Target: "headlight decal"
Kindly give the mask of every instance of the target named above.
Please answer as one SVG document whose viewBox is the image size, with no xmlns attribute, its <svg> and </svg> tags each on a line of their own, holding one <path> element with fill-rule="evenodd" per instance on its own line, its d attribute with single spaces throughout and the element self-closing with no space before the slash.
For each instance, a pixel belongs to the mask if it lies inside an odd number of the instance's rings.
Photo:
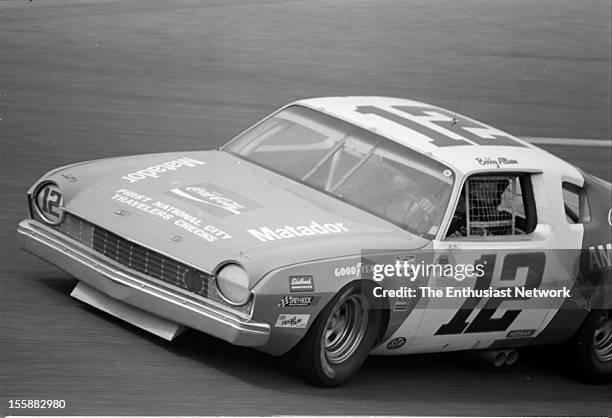
<svg viewBox="0 0 612 418">
<path fill-rule="evenodd" d="M 63 206 L 63 196 L 59 188 L 56 184 L 50 182 L 46 182 L 40 184 L 35 190 L 33 196 L 34 206 L 39 216 L 47 223 L 53 225 L 58 225 L 62 223 L 65 214 Z"/>
</svg>

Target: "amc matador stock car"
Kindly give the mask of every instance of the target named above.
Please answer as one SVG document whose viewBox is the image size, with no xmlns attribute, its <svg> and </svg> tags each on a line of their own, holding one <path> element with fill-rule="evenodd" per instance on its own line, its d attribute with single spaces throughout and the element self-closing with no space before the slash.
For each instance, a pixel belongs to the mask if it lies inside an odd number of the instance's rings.
<svg viewBox="0 0 612 418">
<path fill-rule="evenodd" d="M 512 135 L 441 108 L 409 100 L 377 97 L 337 97 L 302 100 L 283 107 L 217 150 L 132 156 L 79 163 L 50 171 L 28 191 L 29 217 L 18 225 L 24 248 L 79 279 L 72 296 L 170 340 L 189 327 L 238 345 L 252 347 L 277 356 L 296 356 L 292 365 L 316 385 L 335 387 L 356 373 L 369 354 L 390 355 L 475 349 L 492 355 L 496 363 L 514 362 L 516 347 L 563 343 L 568 350 L 567 364 L 577 367 L 584 379 L 604 383 L 612 373 L 612 300 L 609 296 L 611 253 L 611 185 Z M 374 277 L 382 260 L 410 265 L 470 263 L 481 271 L 456 280 L 433 273 L 407 279 L 394 274 Z M 535 297 L 534 290 L 557 290 L 556 297 Z M 453 287 L 454 297 L 435 298 L 437 291 Z"/>
</svg>

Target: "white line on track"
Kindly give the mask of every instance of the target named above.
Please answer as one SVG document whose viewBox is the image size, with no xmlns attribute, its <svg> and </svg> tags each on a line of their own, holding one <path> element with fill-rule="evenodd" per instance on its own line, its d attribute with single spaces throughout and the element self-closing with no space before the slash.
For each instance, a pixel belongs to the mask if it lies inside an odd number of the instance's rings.
<svg viewBox="0 0 612 418">
<path fill-rule="evenodd" d="M 608 147 L 612 146 L 612 141 L 604 139 L 599 140 L 597 139 L 589 139 L 567 138 L 560 138 L 538 137 L 522 137 L 522 139 L 533 144 L 540 145 L 550 145 L 573 146 L 603 147 Z"/>
</svg>

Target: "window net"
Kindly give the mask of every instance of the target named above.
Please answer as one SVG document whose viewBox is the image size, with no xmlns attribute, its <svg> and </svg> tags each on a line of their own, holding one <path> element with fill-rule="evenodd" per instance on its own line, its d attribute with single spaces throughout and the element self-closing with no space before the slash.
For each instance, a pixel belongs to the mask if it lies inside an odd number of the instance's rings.
<svg viewBox="0 0 612 418">
<path fill-rule="evenodd" d="M 516 224 L 516 216 L 524 216 L 523 201 L 519 182 L 517 176 L 491 176 L 489 177 L 479 177 L 468 179 L 465 186 L 465 191 L 467 236 L 498 235 L 513 235 L 517 233 Z"/>
</svg>

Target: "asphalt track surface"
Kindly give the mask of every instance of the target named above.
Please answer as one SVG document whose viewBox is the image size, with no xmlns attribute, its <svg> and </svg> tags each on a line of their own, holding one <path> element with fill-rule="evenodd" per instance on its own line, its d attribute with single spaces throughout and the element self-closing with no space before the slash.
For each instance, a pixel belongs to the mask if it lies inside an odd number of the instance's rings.
<svg viewBox="0 0 612 418">
<path fill-rule="evenodd" d="M 315 389 L 287 373 L 274 358 L 191 331 L 170 344 L 92 309 L 68 297 L 75 280 L 18 249 L 15 228 L 25 213 L 24 192 L 47 169 L 77 161 L 128 154 L 214 148 L 272 110 L 296 98 L 326 95 L 386 95 L 412 98 L 450 108 L 521 136 L 610 139 L 610 1 L 392 1 L 382 2 L 342 1 L 311 2 L 295 1 L 122 2 L 108 1 L 65 2 L 35 1 L 0 2 L 0 143 L 2 203 L 0 222 L 1 414 L 149 414 L 153 415 L 260 414 L 559 415 L 612 415 L 611 386 L 587 386 L 572 380 L 564 371 L 565 359 L 553 347 L 527 353 L 518 365 L 498 370 L 459 354 L 369 359 L 357 377 L 346 386 L 331 390 Z M 610 179 L 610 147 L 547 145 L 543 147 L 606 179 Z M 66 410 L 8 410 L 8 399 L 66 399 Z"/>
</svg>

